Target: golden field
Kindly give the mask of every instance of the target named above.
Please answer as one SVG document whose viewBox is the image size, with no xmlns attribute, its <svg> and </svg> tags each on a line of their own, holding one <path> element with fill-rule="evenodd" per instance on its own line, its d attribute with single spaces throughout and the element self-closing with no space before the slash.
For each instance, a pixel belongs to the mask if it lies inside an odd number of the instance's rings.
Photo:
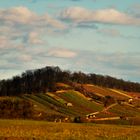
<svg viewBox="0 0 140 140">
<path fill-rule="evenodd" d="M 41 121 L 21 120 L 0 120 L 0 140 L 95 140 L 123 140 L 139 140 L 140 138 L 140 126 L 120 125 L 107 125 L 103 124 L 85 123 L 59 123 Z"/>
</svg>

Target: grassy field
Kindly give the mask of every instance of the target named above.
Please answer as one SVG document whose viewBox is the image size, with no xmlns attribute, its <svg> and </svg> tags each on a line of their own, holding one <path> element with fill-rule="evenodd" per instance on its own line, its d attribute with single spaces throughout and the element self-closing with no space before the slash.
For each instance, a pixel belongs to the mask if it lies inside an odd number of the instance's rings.
<svg viewBox="0 0 140 140">
<path fill-rule="evenodd" d="M 103 108 L 103 106 L 94 102 L 88 101 L 88 100 L 84 95 L 79 92 L 72 90 L 70 90 L 68 91 L 60 94 L 56 94 L 63 99 L 68 102 L 71 102 L 73 105 L 73 110 L 74 108 L 77 113 L 78 111 L 78 115 L 81 111 L 81 114 L 86 114 L 98 111 L 101 111 Z"/>
<path fill-rule="evenodd" d="M 38 121 L 20 120 L 0 120 L 0 139 L 13 140 L 62 140 L 139 140 L 140 138 L 140 126 L 119 125 L 105 125 L 101 124 L 85 123 L 80 124 L 68 123 L 54 123 L 42 121 Z"/>
<path fill-rule="evenodd" d="M 140 117 L 140 110 L 136 109 L 138 108 L 133 108 L 129 106 L 125 105 L 121 106 L 123 105 L 117 105 L 113 107 L 114 108 L 109 109 L 109 111 L 118 115 L 123 116 L 136 117 Z"/>
<path fill-rule="evenodd" d="M 100 111 L 103 109 L 103 105 L 98 104 L 95 102 L 88 101 L 88 100 L 84 95 L 79 92 L 72 90 L 66 90 L 65 92 L 61 93 L 53 93 L 43 94 L 29 95 L 25 95 L 24 98 L 32 102 L 39 107 L 40 107 L 41 110 L 39 111 L 42 111 L 41 107 L 42 108 L 44 108 L 44 111 L 48 114 L 53 114 L 58 112 L 64 114 L 64 115 L 77 116 L 82 116 L 93 112 Z M 70 103 L 72 104 L 72 107 L 69 107 L 65 104 Z M 46 108 L 46 112 L 45 110 Z"/>
</svg>

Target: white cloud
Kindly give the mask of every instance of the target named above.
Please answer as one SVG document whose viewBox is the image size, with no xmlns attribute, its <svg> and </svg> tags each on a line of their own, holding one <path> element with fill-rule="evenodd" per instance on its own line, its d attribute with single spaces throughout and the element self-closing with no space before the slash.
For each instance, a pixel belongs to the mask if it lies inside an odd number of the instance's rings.
<svg viewBox="0 0 140 140">
<path fill-rule="evenodd" d="M 73 70 L 77 70 L 94 73 L 108 75 L 116 77 L 121 78 L 128 80 L 134 80 L 139 81 L 138 77 L 140 77 L 140 72 L 139 74 L 140 68 L 140 52 L 134 53 L 121 53 L 117 52 L 115 53 L 97 52 L 83 51 L 79 51 L 79 52 L 76 58 L 75 58 L 68 63 L 70 64 L 69 68 Z"/>
<path fill-rule="evenodd" d="M 36 32 L 30 32 L 28 38 L 28 42 L 31 44 L 42 44 L 43 42 L 40 38 L 38 33 Z"/>
<path fill-rule="evenodd" d="M 32 60 L 32 59 L 31 55 L 25 54 L 23 54 L 19 56 L 19 60 L 22 62 L 28 62 Z"/>
<path fill-rule="evenodd" d="M 4 48 L 6 45 L 8 40 L 7 39 L 5 36 L 0 36 L 0 48 Z"/>
<path fill-rule="evenodd" d="M 2 22 L 2 23 L 13 26 L 15 25 L 19 26 L 19 24 L 27 25 L 30 26 L 28 25 L 41 26 L 39 27 L 44 26 L 50 26 L 62 29 L 66 27 L 60 22 L 59 21 L 52 18 L 46 13 L 45 15 L 38 15 L 35 13 L 29 10 L 28 8 L 24 7 L 13 7 L 15 8 L 5 9 L 1 9 L 0 12 L 0 19 Z"/>
<path fill-rule="evenodd" d="M 139 36 L 133 35 L 127 35 L 126 33 L 126 35 L 122 33 L 121 32 L 120 30 L 113 28 L 100 28 L 102 29 L 98 29 L 97 32 L 98 33 L 99 33 L 105 36 L 112 37 L 117 38 L 115 37 L 120 37 L 126 39 L 130 39 L 128 40 L 133 39 L 139 40 L 140 38 Z"/>
<path fill-rule="evenodd" d="M 137 18 L 122 12 L 120 12 L 115 9 L 110 9 L 94 10 L 95 11 L 90 10 L 80 7 L 72 7 L 65 9 L 60 15 L 62 19 L 66 20 L 70 20 L 77 23 L 88 22 L 103 23 L 114 24 L 131 25 L 135 25 L 139 26 L 140 24 L 140 18 Z"/>
<path fill-rule="evenodd" d="M 67 58 L 72 58 L 76 56 L 78 54 L 75 52 L 67 49 L 59 48 L 56 48 L 49 50 L 47 54 L 49 56 L 54 57 Z"/>
<path fill-rule="evenodd" d="M 12 47 L 12 45 L 10 44 L 17 43 L 22 43 L 27 46 L 34 45 L 40 45 L 44 42 L 41 36 L 45 36 L 48 32 L 49 34 L 48 30 L 54 31 L 58 31 L 65 30 L 66 28 L 66 27 L 63 23 L 58 20 L 53 18 L 46 13 L 43 15 L 39 15 L 33 12 L 27 8 L 25 7 L 12 7 L 14 8 L 4 9 L 0 9 L 0 39 L 1 43 L 0 48 L 8 47 Z M 47 42 L 45 41 L 44 41 L 45 44 Z"/>
<path fill-rule="evenodd" d="M 7 51 L 3 52 L 4 53 L 0 52 L 0 71 L 5 71 L 5 73 L 9 74 L 9 71 L 15 70 L 16 72 L 18 69 L 18 73 L 20 73 L 28 69 L 38 68 L 43 67 L 47 65 L 51 65 L 59 66 L 63 69 L 75 70 L 77 71 L 79 70 L 85 72 L 89 72 L 107 75 L 114 76 L 120 78 L 124 78 L 128 80 L 137 80 L 139 81 L 138 77 L 140 77 L 140 72 L 139 74 L 140 68 L 140 54 L 139 52 L 135 53 L 113 53 L 99 52 L 71 50 L 62 48 L 50 48 L 49 50 L 44 48 L 37 47 L 36 46 L 34 50 L 31 46 L 28 50 L 26 48 L 16 51 L 16 54 L 12 49 L 8 54 Z M 3 78 L 2 75 L 1 78 Z"/>
</svg>

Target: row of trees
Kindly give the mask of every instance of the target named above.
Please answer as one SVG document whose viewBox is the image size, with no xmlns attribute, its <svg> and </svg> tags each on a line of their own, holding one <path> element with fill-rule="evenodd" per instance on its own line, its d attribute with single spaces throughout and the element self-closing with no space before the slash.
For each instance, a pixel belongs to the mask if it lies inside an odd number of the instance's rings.
<svg viewBox="0 0 140 140">
<path fill-rule="evenodd" d="M 86 83 L 93 84 L 105 87 L 120 89 L 127 91 L 129 91 L 140 92 L 140 84 L 122 80 L 123 79 L 117 79 L 109 76 L 105 76 L 93 74 L 86 74 L 81 72 L 77 72 L 63 71 L 58 67 L 48 67 L 47 65 L 47 67 L 40 69 L 33 70 L 29 70 L 21 74 L 21 76 L 15 76 L 11 79 L 5 80 L 1 80 L 0 83 L 0 96 L 15 96 L 23 94 L 41 93 L 43 92 L 44 93 L 48 91 L 52 91 L 56 90 L 55 82 L 62 82 L 66 83 L 71 84 L 74 82 L 83 84 Z"/>
</svg>

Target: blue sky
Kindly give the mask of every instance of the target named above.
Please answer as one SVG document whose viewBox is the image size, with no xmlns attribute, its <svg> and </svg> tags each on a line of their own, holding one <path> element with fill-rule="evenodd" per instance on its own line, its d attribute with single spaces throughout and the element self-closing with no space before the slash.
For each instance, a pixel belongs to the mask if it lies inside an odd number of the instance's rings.
<svg viewBox="0 0 140 140">
<path fill-rule="evenodd" d="M 11 0 L 2 0 L 0 6 L 0 75 L 0 79 L 9 78 L 22 72 L 28 69 L 40 68 L 48 65 L 53 66 L 59 66 L 63 69 L 68 69 L 74 71 L 82 71 L 88 73 L 92 72 L 98 74 L 109 75 L 131 81 L 140 82 L 140 9 L 140 1 L 138 0 L 86 0 Z"/>
</svg>

